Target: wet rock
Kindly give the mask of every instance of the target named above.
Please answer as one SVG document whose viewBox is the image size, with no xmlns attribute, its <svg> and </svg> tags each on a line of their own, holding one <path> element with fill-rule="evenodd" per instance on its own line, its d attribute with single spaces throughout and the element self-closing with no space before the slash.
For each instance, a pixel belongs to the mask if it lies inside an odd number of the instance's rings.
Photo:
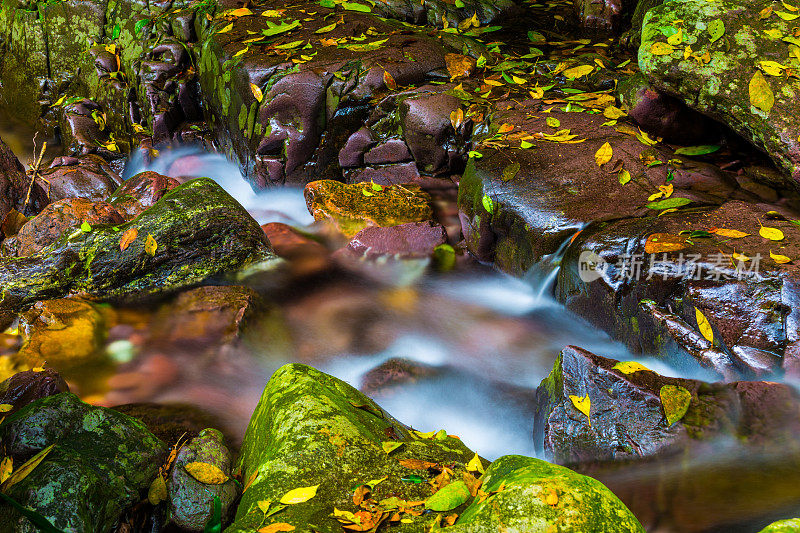
<svg viewBox="0 0 800 533">
<path fill-rule="evenodd" d="M 67 198 L 82 198 L 94 201 L 104 200 L 120 186 L 122 180 L 104 159 L 94 154 L 91 154 L 80 158 L 70 157 L 57 157 L 41 175 L 49 182 L 50 200 L 54 202 Z"/>
<path fill-rule="evenodd" d="M 475 455 L 458 440 L 447 436 L 439 438 L 422 438 L 386 413 L 372 401 L 344 382 L 303 365 L 291 364 L 281 368 L 271 378 L 248 426 L 239 465 L 243 479 L 253 482 L 243 494 L 231 532 L 245 531 L 277 522 L 285 522 L 325 533 L 339 532 L 342 525 L 330 515 L 332 507 L 356 513 L 359 509 L 353 502 L 353 488 L 372 479 L 387 478 L 372 489 L 372 496 L 377 502 L 393 496 L 406 501 L 426 500 L 431 494 L 428 484 L 400 481 L 412 475 L 433 480 L 435 469 L 415 470 L 402 465 L 397 460 L 413 458 L 446 465 L 453 470 L 453 479 L 460 479 L 467 463 Z M 250 512 L 260 500 L 276 502 L 290 489 L 318 485 L 316 496 L 302 504 L 289 506 L 279 514 L 263 519 L 263 512 Z M 408 526 L 419 530 L 436 517 L 430 515 L 406 516 L 413 522 Z M 384 442 L 403 443 L 389 455 L 381 448 Z"/>
<path fill-rule="evenodd" d="M 67 235 L 80 228 L 84 221 L 91 226 L 100 225 L 112 225 L 124 223 L 124 219 L 115 207 L 105 201 L 95 201 L 83 198 L 64 198 L 46 206 L 41 213 L 23 225 L 15 237 L 17 244 L 15 248 L 16 255 L 20 257 L 33 255 L 56 243 L 62 236 Z"/>
<path fill-rule="evenodd" d="M 199 462 L 211 464 L 230 477 L 232 460 L 230 450 L 226 447 L 222 433 L 216 429 L 206 428 L 179 451 L 172 468 L 168 485 L 170 512 L 170 518 L 177 526 L 187 530 L 201 532 L 212 516 L 214 497 L 220 497 L 223 523 L 227 522 L 227 517 L 234 501 L 238 496 L 239 491 L 235 480 L 229 477 L 224 483 L 211 485 L 200 482 L 190 475 L 185 468 L 190 462 Z"/>
<path fill-rule="evenodd" d="M 759 70 L 759 61 L 785 61 L 788 44 L 779 38 L 773 39 L 755 28 L 767 28 L 778 35 L 791 35 L 793 24 L 772 13 L 763 21 L 758 14 L 771 3 L 764 0 L 755 3 L 734 2 L 723 5 L 709 5 L 699 1 L 689 0 L 675 3 L 665 3 L 648 11 L 644 21 L 638 59 L 641 70 L 659 90 L 678 97 L 691 107 L 726 124 L 765 152 L 786 173 L 786 183 L 795 187 L 800 179 L 800 119 L 795 111 L 797 87 L 785 77 L 766 75 Z M 665 32 L 677 18 L 683 20 L 683 40 L 700 57 L 706 52 L 710 55 L 700 61 L 690 55 L 684 58 L 684 46 L 678 46 L 670 53 L 659 55 L 653 53 L 653 46 L 667 46 Z M 712 21 L 724 23 L 724 35 L 713 43 L 707 28 Z M 760 108 L 752 104 L 750 95 L 753 86 L 762 88 L 755 91 L 771 103 Z"/>
<path fill-rule="evenodd" d="M 792 519 L 787 519 L 778 521 L 770 524 L 758 533 L 792 533 L 800 531 L 800 518 L 794 518 Z"/>
<path fill-rule="evenodd" d="M 624 2 L 617 0 L 579 0 L 574 3 L 577 14 L 582 27 L 605 32 L 609 32 L 618 28 L 622 14 Z"/>
<path fill-rule="evenodd" d="M 152 324 L 148 345 L 152 348 L 168 352 L 180 351 L 195 352 L 198 356 L 202 353 L 217 352 L 224 348 L 230 348 L 239 340 L 244 326 L 261 303 L 260 298 L 252 289 L 239 286 L 207 286 L 196 288 L 183 292 L 172 302 L 164 306 L 156 315 Z"/>
<path fill-rule="evenodd" d="M 516 455 L 507 455 L 499 458 L 490 465 L 482 477 L 483 484 L 481 489 L 486 492 L 501 490 L 481 502 L 472 503 L 461 515 L 451 529 L 455 532 L 486 533 L 506 529 L 524 531 L 603 531 L 624 533 L 645 531 L 637 519 L 619 499 L 599 481 L 564 468 L 538 459 Z"/>
<path fill-rule="evenodd" d="M 349 243 L 346 249 L 351 255 L 373 259 L 380 256 L 392 256 L 398 258 L 427 258 L 431 257 L 435 248 L 446 242 L 447 236 L 442 226 L 432 222 L 415 222 L 386 227 L 374 226 L 368 227 L 357 233 Z"/>
<path fill-rule="evenodd" d="M 408 359 L 400 358 L 393 358 L 364 374 L 359 389 L 363 393 L 372 397 L 380 393 L 385 394 L 387 389 L 394 386 L 416 381 L 421 378 L 426 378 L 440 374 L 436 367 Z"/>
<path fill-rule="evenodd" d="M 304 192 L 309 211 L 316 220 L 328 220 L 344 234 L 351 237 L 368 226 L 391 226 L 411 222 L 427 221 L 432 219 L 432 211 L 429 204 L 430 198 L 428 194 L 413 186 L 406 187 L 390 186 L 377 190 L 368 183 L 353 184 L 347 185 L 333 180 L 321 180 L 307 185 Z"/>
<path fill-rule="evenodd" d="M 248 266 L 275 258 L 261 228 L 240 205 L 212 180 L 201 177 L 171 191 L 132 221 L 118 226 L 94 226 L 91 231 L 62 235 L 60 240 L 37 254 L 25 257 L 0 259 L 0 281 L 5 290 L 0 298 L 0 310 L 14 310 L 39 300 L 62 296 L 70 292 L 80 292 L 104 299 L 127 300 L 152 297 L 221 277 Z M 120 245 L 121 236 L 136 228 L 136 237 L 124 251 Z M 149 252 L 144 248 L 148 240 L 155 241 L 148 246 Z"/>
<path fill-rule="evenodd" d="M 166 454 L 166 446 L 137 421 L 113 410 L 85 404 L 71 393 L 62 393 L 33 402 L 5 420 L 0 429 L 0 439 L 15 465 L 20 465 L 49 445 L 56 445 L 38 466 L 6 492 L 9 496 L 48 519 L 55 527 L 62 530 L 110 532 L 125 510 L 142 499 Z M 10 506 L 4 504 L 0 509 L 0 528 L 6 531 L 33 533 L 38 529 Z"/>
<path fill-rule="evenodd" d="M 167 193 L 181 184 L 178 180 L 152 171 L 145 171 L 135 175 L 126 181 L 109 196 L 108 200 L 127 220 L 131 220 L 156 203 Z"/>
<path fill-rule="evenodd" d="M 23 166 L 4 142 L 0 138 L 0 223 L 4 222 L 5 218 L 12 209 L 22 211 L 30 181 L 26 174 Z M 48 203 L 44 192 L 37 182 L 32 189 L 28 212 L 37 212 Z"/>
<path fill-rule="evenodd" d="M 629 108 L 628 114 L 642 129 L 654 136 L 663 138 L 668 142 L 674 142 L 678 144 L 708 144 L 720 135 L 720 126 L 711 119 L 688 107 L 681 101 L 675 98 L 661 93 L 652 87 L 644 75 L 636 74 L 620 82 L 617 88 L 621 102 Z"/>
<path fill-rule="evenodd" d="M 330 264 L 328 249 L 322 244 L 308 235 L 286 224 L 274 222 L 262 225 L 264 231 L 278 256 L 289 261 L 292 272 L 295 276 L 306 276 L 325 270 Z"/>
<path fill-rule="evenodd" d="M 217 427 L 220 423 L 214 416 L 193 405 L 174 403 L 167 404 L 159 403 L 131 403 L 133 404 L 116 405 L 111 408 L 142 422 L 147 428 L 151 432 L 162 441 L 170 445 L 174 445 L 182 440 L 187 441 L 196 438 L 204 428 Z"/>
<path fill-rule="evenodd" d="M 62 370 L 105 359 L 103 348 L 107 330 L 107 313 L 89 302 L 73 298 L 39 301 L 20 316 L 20 327 L 23 334 L 24 343 L 18 354 L 14 358 L 17 362 L 32 367 L 41 365 L 46 361 L 49 365 Z"/>
<path fill-rule="evenodd" d="M 51 368 L 47 368 L 40 371 L 29 370 L 17 373 L 0 383 L 0 404 L 8 404 L 14 407 L 3 416 L 11 416 L 25 406 L 39 399 L 64 392 L 70 392 L 67 384 L 56 371 Z"/>
<path fill-rule="evenodd" d="M 770 446 L 791 446 L 800 430 L 800 397 L 787 385 L 771 382 L 706 383 L 695 380 L 665 377 L 646 369 L 629 372 L 618 361 L 598 356 L 579 348 L 569 346 L 562 351 L 551 373 L 537 390 L 537 413 L 534 428 L 535 444 L 543 449 L 555 462 L 569 464 L 628 460 L 670 455 L 691 450 L 697 454 L 702 448 L 712 451 L 721 437 L 732 437 L 742 445 L 762 448 Z M 677 386 L 685 396 L 685 414 L 671 423 L 667 416 L 678 416 L 665 399 Z M 589 416 L 578 410 L 572 398 L 584 398 L 590 398 Z"/>
</svg>

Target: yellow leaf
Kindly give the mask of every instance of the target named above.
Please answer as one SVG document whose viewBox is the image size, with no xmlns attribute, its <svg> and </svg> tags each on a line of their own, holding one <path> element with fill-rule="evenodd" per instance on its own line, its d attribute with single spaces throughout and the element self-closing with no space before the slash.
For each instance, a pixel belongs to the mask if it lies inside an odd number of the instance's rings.
<svg viewBox="0 0 800 533">
<path fill-rule="evenodd" d="M 607 118 L 614 120 L 627 116 L 627 113 L 615 106 L 612 105 L 605 108 L 602 114 Z"/>
<path fill-rule="evenodd" d="M 737 230 L 731 229 L 719 228 L 715 228 L 709 232 L 718 235 L 725 237 L 734 238 L 742 238 L 750 235 L 750 234 Z"/>
<path fill-rule="evenodd" d="M 383 74 L 383 78 L 384 82 L 388 89 L 392 90 L 396 90 L 397 86 L 396 82 L 393 77 L 388 71 L 384 70 Z"/>
<path fill-rule="evenodd" d="M 469 461 L 466 467 L 468 471 L 478 472 L 482 475 L 485 471 L 485 470 L 477 453 L 475 453 L 474 457 Z"/>
<path fill-rule="evenodd" d="M 233 54 L 233 57 L 238 57 L 243 55 L 249 51 L 249 47 L 246 47 L 242 49 Z"/>
<path fill-rule="evenodd" d="M 574 67 L 564 70 L 563 73 L 567 78 L 572 79 L 578 78 L 589 74 L 594 71 L 595 67 L 594 65 L 582 65 L 580 66 Z"/>
<path fill-rule="evenodd" d="M 382 449 L 383 449 L 385 453 L 389 454 L 390 453 L 404 444 L 403 442 L 395 441 L 386 441 L 382 443 Z"/>
<path fill-rule="evenodd" d="M 272 9 L 268 10 L 264 10 L 266 11 L 262 12 L 262 16 L 273 18 L 279 17 L 282 16 L 285 11 L 286 10 L 280 9 L 278 10 Z"/>
<path fill-rule="evenodd" d="M 148 500 L 150 504 L 155 506 L 166 499 L 168 495 L 166 484 L 164 479 L 159 473 L 150 486 L 148 492 Z"/>
<path fill-rule="evenodd" d="M 784 239 L 784 235 L 782 231 L 776 228 L 768 227 L 761 226 L 759 233 L 761 237 L 774 241 L 780 241 Z"/>
<path fill-rule="evenodd" d="M 792 259 L 784 255 L 778 254 L 774 254 L 771 250 L 770 252 L 770 256 L 776 263 L 780 264 L 784 264 L 790 262 Z"/>
<path fill-rule="evenodd" d="M 595 158 L 596 164 L 600 167 L 608 162 L 612 159 L 613 153 L 612 147 L 610 146 L 609 142 L 605 142 L 597 151 L 595 154 Z"/>
<path fill-rule="evenodd" d="M 714 337 L 712 328 L 709 322 L 702 312 L 697 308 L 695 308 L 695 313 L 699 331 L 700 331 L 704 338 L 713 343 Z"/>
<path fill-rule="evenodd" d="M 651 47 L 650 52 L 654 55 L 668 55 L 674 52 L 675 48 L 671 44 L 660 42 L 655 42 Z"/>
<path fill-rule="evenodd" d="M 732 255 L 733 258 L 739 261 L 749 261 L 750 259 L 749 257 L 743 254 L 738 253 L 734 252 Z"/>
<path fill-rule="evenodd" d="M 315 486 L 302 487 L 290 490 L 281 498 L 280 503 L 288 505 L 303 503 L 311 499 L 316 495 L 319 485 L 313 485 Z"/>
<path fill-rule="evenodd" d="M 767 81 L 764 77 L 761 71 L 756 71 L 749 84 L 749 89 L 750 103 L 755 107 L 767 113 L 769 113 L 774 104 L 774 95 Z"/>
<path fill-rule="evenodd" d="M 256 100 L 260 103 L 262 102 L 263 98 L 263 94 L 259 86 L 255 85 L 257 84 L 250 83 L 250 85 L 251 91 Z"/>
<path fill-rule="evenodd" d="M 503 134 L 510 133 L 508 132 L 514 131 L 513 130 L 515 126 L 506 122 L 499 127 L 498 132 L 498 133 Z"/>
<path fill-rule="evenodd" d="M 668 37 L 667 41 L 669 45 L 675 46 L 680 45 L 683 41 L 683 31 L 681 27 L 675 34 Z"/>
<path fill-rule="evenodd" d="M 513 82 L 519 85 L 525 84 L 526 82 L 526 80 L 522 78 L 515 75 L 512 75 L 511 77 Z"/>
<path fill-rule="evenodd" d="M 1 404 L 0 405 L 0 413 L 6 413 L 10 411 L 14 408 L 12 404 L 7 404 L 3 403 Z"/>
<path fill-rule="evenodd" d="M 454 129 L 458 129 L 462 125 L 464 121 L 464 111 L 460 108 L 450 113 L 450 118 L 451 124 Z"/>
<path fill-rule="evenodd" d="M 691 392 L 682 386 L 668 385 L 664 385 L 660 390 L 660 397 L 662 402 L 662 406 L 669 426 L 680 420 L 686 413 L 691 402 L 692 396 Z"/>
<path fill-rule="evenodd" d="M 617 370 L 626 375 L 640 371 L 649 371 L 651 370 L 639 363 L 634 361 L 617 362 L 612 368 L 613 369 Z"/>
<path fill-rule="evenodd" d="M 156 252 L 158 247 L 157 243 L 153 237 L 152 234 L 148 234 L 145 244 L 145 252 L 151 256 L 154 256 Z"/>
<path fill-rule="evenodd" d="M 783 72 L 787 67 L 780 63 L 773 61 L 760 61 L 759 64 L 760 67 L 766 74 L 774 76 L 781 76 Z"/>
<path fill-rule="evenodd" d="M 10 457 L 5 457 L 0 463 L 0 484 L 6 481 L 10 476 L 13 470 L 13 459 Z"/>
<path fill-rule="evenodd" d="M 228 13 L 228 15 L 238 17 L 246 16 L 249 15 L 253 15 L 253 13 L 250 9 L 243 7 L 244 8 L 239 8 L 232 11 Z"/>
<path fill-rule="evenodd" d="M 202 483 L 213 485 L 218 485 L 226 482 L 230 478 L 219 468 L 212 464 L 204 462 L 190 462 L 185 465 L 184 468 L 193 478 Z"/>
<path fill-rule="evenodd" d="M 591 427 L 590 411 L 591 405 L 591 400 L 588 395 L 584 397 L 580 397 L 573 395 L 569 395 L 569 398 L 572 402 L 575 407 L 589 419 L 589 423 Z"/>
<path fill-rule="evenodd" d="M 225 33 L 229 32 L 233 27 L 233 23 L 230 23 L 224 27 L 217 32 L 218 34 Z"/>
<path fill-rule="evenodd" d="M 295 526 L 284 522 L 274 523 L 267 526 L 262 527 L 258 529 L 258 533 L 270 533 L 289 532 L 295 530 Z"/>
<path fill-rule="evenodd" d="M 687 248 L 686 237 L 679 235 L 675 235 L 667 233 L 654 233 L 649 236 L 645 244 L 645 253 L 651 254 L 658 253 L 663 253 L 677 251 Z"/>
<path fill-rule="evenodd" d="M 51 444 L 36 454 L 22 465 L 5 480 L 0 488 L 0 492 L 7 492 L 9 488 L 25 478 L 41 463 L 52 450 L 55 444 Z"/>
</svg>

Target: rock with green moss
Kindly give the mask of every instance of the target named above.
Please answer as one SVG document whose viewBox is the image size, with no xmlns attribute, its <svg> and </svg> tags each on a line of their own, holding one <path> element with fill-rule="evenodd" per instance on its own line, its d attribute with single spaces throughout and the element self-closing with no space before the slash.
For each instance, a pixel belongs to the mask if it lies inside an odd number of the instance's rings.
<svg viewBox="0 0 800 533">
<path fill-rule="evenodd" d="M 800 82 L 783 73 L 800 68 L 800 60 L 791 53 L 800 43 L 792 34 L 795 23 L 781 16 L 769 0 L 707 2 L 700 0 L 678 0 L 667 2 L 648 11 L 645 17 L 638 57 L 641 70 L 650 78 L 658 89 L 680 98 L 695 109 L 725 123 L 767 153 L 786 174 L 786 183 L 800 188 L 800 117 L 797 112 L 797 102 L 800 97 Z M 668 38 L 677 45 L 668 44 Z"/>
<path fill-rule="evenodd" d="M 758 533 L 795 533 L 800 532 L 800 518 L 794 518 L 792 519 L 787 519 L 778 521 L 770 524 Z"/>
<path fill-rule="evenodd" d="M 383 187 L 369 183 L 344 184 L 334 180 L 320 180 L 308 184 L 304 191 L 307 207 L 316 220 L 328 220 L 347 236 L 352 237 L 368 226 L 393 226 L 406 223 L 428 221 L 433 219 L 433 213 L 430 205 L 431 197 L 416 186 L 402 186 L 396 185 Z"/>
<path fill-rule="evenodd" d="M 68 230 L 57 242 L 30 256 L 0 259 L 0 310 L 17 310 L 38 300 L 63 296 L 72 293 L 83 293 L 96 298 L 121 300 L 140 299 L 172 291 L 225 275 L 257 263 L 262 264 L 275 258 L 270 245 L 262 230 L 245 209 L 212 180 L 202 177 L 168 192 L 154 205 L 129 222 L 117 225 L 101 225 Z M 123 235 L 131 236 L 135 231 L 136 236 L 125 249 L 120 245 Z"/>
<path fill-rule="evenodd" d="M 365 483 L 371 486 L 371 498 L 393 512 L 405 507 L 414 507 L 421 512 L 421 502 L 432 495 L 431 481 L 437 476 L 424 466 L 423 460 L 441 471 L 445 464 L 455 480 L 462 479 L 467 463 L 475 456 L 459 439 L 448 436 L 442 431 L 435 434 L 421 434 L 411 430 L 385 412 L 371 400 L 343 381 L 304 365 L 290 364 L 279 369 L 269 381 L 247 429 L 239 466 L 246 486 L 233 524 L 225 533 L 244 533 L 272 523 L 290 523 L 299 532 L 341 533 L 341 524 L 333 517 L 334 509 L 352 513 L 363 511 L 353 501 L 354 490 Z M 436 519 L 437 513 L 415 515 L 402 513 L 409 522 L 392 522 L 391 531 L 421 531 Z M 292 504 L 281 510 L 278 502 L 290 491 L 302 487 L 317 487 L 315 495 L 305 502 Z M 264 501 L 272 502 L 265 513 L 259 503 Z M 417 464 L 400 464 L 401 460 L 416 460 Z M 464 502 L 453 512 L 459 512 L 467 506 Z"/>
<path fill-rule="evenodd" d="M 149 432 L 141 422 L 110 409 L 91 406 L 80 401 L 74 394 L 64 392 L 31 403 L 4 421 L 0 427 L 0 437 L 5 455 L 11 456 L 16 467 L 51 445 L 55 445 L 40 464 L 28 475 L 5 491 L 13 499 L 42 515 L 60 530 L 104 533 L 111 531 L 124 511 L 142 499 L 166 455 L 167 446 Z M 3 504 L 0 508 L 0 530 L 24 533 L 36 533 L 38 529 L 9 505 Z"/>
<path fill-rule="evenodd" d="M 445 530 L 455 533 L 495 533 L 499 531 L 524 531 L 530 533 L 558 531 L 568 532 L 643 533 L 644 529 L 634 515 L 610 490 L 597 480 L 535 458 L 514 455 L 500 457 L 488 467 L 482 478 L 482 490 L 490 495 L 485 500 L 472 503 L 461 515 L 454 526 Z"/>
</svg>

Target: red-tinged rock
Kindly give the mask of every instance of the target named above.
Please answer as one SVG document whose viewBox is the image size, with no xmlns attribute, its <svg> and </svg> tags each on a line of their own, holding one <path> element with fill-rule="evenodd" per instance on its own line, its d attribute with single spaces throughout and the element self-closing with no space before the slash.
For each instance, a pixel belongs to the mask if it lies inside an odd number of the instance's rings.
<svg viewBox="0 0 800 533">
<path fill-rule="evenodd" d="M 124 215 L 126 220 L 131 220 L 156 203 L 168 192 L 181 184 L 178 180 L 152 171 L 146 171 L 138 174 L 123 183 L 107 200 L 112 204 Z"/>
<path fill-rule="evenodd" d="M 97 201 L 103 200 L 116 190 L 122 182 L 121 178 L 103 158 L 93 153 L 82 157 L 59 157 L 53 160 L 49 167 L 42 173 L 42 177 L 50 183 L 50 200 L 54 202 L 66 198 L 82 198 Z"/>
</svg>

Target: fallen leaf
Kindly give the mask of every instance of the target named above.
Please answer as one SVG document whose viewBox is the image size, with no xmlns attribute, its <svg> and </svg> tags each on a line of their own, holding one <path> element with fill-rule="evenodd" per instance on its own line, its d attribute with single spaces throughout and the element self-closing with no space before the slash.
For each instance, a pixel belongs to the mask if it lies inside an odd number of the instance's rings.
<svg viewBox="0 0 800 533">
<path fill-rule="evenodd" d="M 452 80 L 468 77 L 474 72 L 476 65 L 476 61 L 471 57 L 465 55 L 449 53 L 445 55 L 446 66 Z"/>
<path fill-rule="evenodd" d="M 710 42 L 713 43 L 720 39 L 725 33 L 725 27 L 724 23 L 721 19 L 717 18 L 710 21 L 708 25 L 707 30 L 710 36 Z"/>
<path fill-rule="evenodd" d="M 501 179 L 504 181 L 509 181 L 516 177 L 516 176 L 520 170 L 521 166 L 519 162 L 515 162 L 510 164 L 505 167 L 502 173 Z"/>
<path fill-rule="evenodd" d="M 759 231 L 759 235 L 764 238 L 774 241 L 780 241 L 784 239 L 784 233 L 780 230 L 776 228 L 761 226 Z"/>
<path fill-rule="evenodd" d="M 216 32 L 219 34 L 226 33 L 230 31 L 233 27 L 233 23 L 231 22 L 218 31 Z"/>
<path fill-rule="evenodd" d="M 695 308 L 695 312 L 696 320 L 698 325 L 698 329 L 706 340 L 713 343 L 714 337 L 713 330 L 709 322 L 703 313 L 697 308 Z"/>
<path fill-rule="evenodd" d="M 303 503 L 311 499 L 316 495 L 319 485 L 313 485 L 315 486 L 302 487 L 290 490 L 280 499 L 280 503 L 288 505 Z"/>
<path fill-rule="evenodd" d="M 776 263 L 781 264 L 789 263 L 789 262 L 793 260 L 787 256 L 779 254 L 774 254 L 771 250 L 770 252 L 770 256 Z"/>
<path fill-rule="evenodd" d="M 437 463 L 432 462 L 418 459 L 414 458 L 410 458 L 406 459 L 398 459 L 399 464 L 407 468 L 417 470 L 426 470 L 433 467 L 437 467 Z"/>
<path fill-rule="evenodd" d="M 25 478 L 43 461 L 52 450 L 56 444 L 51 444 L 36 454 L 23 464 L 6 479 L 0 486 L 0 492 L 7 492 L 9 488 Z"/>
<path fill-rule="evenodd" d="M 289 532 L 295 530 L 295 526 L 284 522 L 275 523 L 262 527 L 258 529 L 258 533 L 270 533 Z"/>
<path fill-rule="evenodd" d="M 782 76 L 783 72 L 787 67 L 780 63 L 773 61 L 760 61 L 759 66 L 766 74 L 774 76 Z"/>
<path fill-rule="evenodd" d="M 147 498 L 150 504 L 154 506 L 165 500 L 168 496 L 166 484 L 164 478 L 159 473 L 150 485 Z"/>
<path fill-rule="evenodd" d="M 678 155 L 687 155 L 692 156 L 703 155 L 713 153 L 720 149 L 720 145 L 699 145 L 695 146 L 683 147 L 676 149 L 674 153 Z"/>
<path fill-rule="evenodd" d="M 767 113 L 769 113 L 775 103 L 774 95 L 767 81 L 764 77 L 761 71 L 756 71 L 749 84 L 749 89 L 750 103 L 755 107 Z"/>
<path fill-rule="evenodd" d="M 618 176 L 618 180 L 621 185 L 624 185 L 631 181 L 631 176 L 630 172 L 624 169 L 623 169 L 619 171 Z"/>
<path fill-rule="evenodd" d="M 647 208 L 656 210 L 667 209 L 672 209 L 686 205 L 692 202 L 691 200 L 686 198 L 680 197 L 675 197 L 652 202 L 646 205 Z"/>
<path fill-rule="evenodd" d="M 184 465 L 184 469 L 196 480 L 204 484 L 217 485 L 225 483 L 230 478 L 220 468 L 212 464 L 204 462 L 191 462 Z"/>
<path fill-rule="evenodd" d="M 255 99 L 260 103 L 261 103 L 263 99 L 263 95 L 262 91 L 258 85 L 251 83 L 250 84 L 251 91 Z"/>
<path fill-rule="evenodd" d="M 484 208 L 489 214 L 493 214 L 494 208 L 494 203 L 491 197 L 487 195 L 484 195 L 482 199 L 482 204 Z"/>
<path fill-rule="evenodd" d="M 475 453 L 474 457 L 470 460 L 466 466 L 466 470 L 474 472 L 478 472 L 481 474 L 485 473 L 485 470 L 481 461 L 477 453 Z"/>
<path fill-rule="evenodd" d="M 660 390 L 660 395 L 663 409 L 669 426 L 681 419 L 686 413 L 691 402 L 692 394 L 685 388 L 681 386 L 669 385 L 664 385 Z"/>
<path fill-rule="evenodd" d="M 612 105 L 605 108 L 602 114 L 607 118 L 614 120 L 627 116 L 627 114 L 619 108 Z"/>
<path fill-rule="evenodd" d="M 654 55 L 660 56 L 661 55 L 669 55 L 675 51 L 675 47 L 667 43 L 661 42 L 655 42 L 651 47 L 650 52 Z"/>
<path fill-rule="evenodd" d="M 463 480 L 458 480 L 444 487 L 438 491 L 425 502 L 425 508 L 439 512 L 449 511 L 465 503 L 471 496 L 469 489 Z"/>
<path fill-rule="evenodd" d="M 738 230 L 722 228 L 714 228 L 708 232 L 725 237 L 734 238 L 742 238 L 750 235 L 750 234 Z"/>
<path fill-rule="evenodd" d="M 589 419 L 589 423 L 591 427 L 590 411 L 591 407 L 591 400 L 589 396 L 581 397 L 573 395 L 569 395 L 569 398 L 575 407 Z"/>
<path fill-rule="evenodd" d="M 13 409 L 13 405 L 11 404 L 1 403 L 0 406 L 0 413 L 5 413 L 9 412 Z"/>
<path fill-rule="evenodd" d="M 405 442 L 391 441 L 383 441 L 382 444 L 382 448 L 386 454 L 390 454 L 393 451 L 402 446 Z"/>
<path fill-rule="evenodd" d="M 13 470 L 13 458 L 6 456 L 0 463 L 0 485 L 7 480 L 11 474 Z"/>
<path fill-rule="evenodd" d="M 227 13 L 226 14 L 230 16 L 239 17 L 251 15 L 253 15 L 253 12 L 248 8 L 245 7 L 241 8 L 235 9 Z"/>
<path fill-rule="evenodd" d="M 384 82 L 388 89 L 392 90 L 396 90 L 397 88 L 397 84 L 395 80 L 391 74 L 388 71 L 384 70 L 383 74 L 383 78 Z"/>
<path fill-rule="evenodd" d="M 592 73 L 595 69 L 595 65 L 583 65 L 574 67 L 564 70 L 563 73 L 567 78 L 572 79 L 578 78 Z"/>
<path fill-rule="evenodd" d="M 508 133 L 514 130 L 514 125 L 507 123 L 503 123 L 498 129 L 498 134 L 503 134 Z"/>
<path fill-rule="evenodd" d="M 157 243 L 153 237 L 152 234 L 148 234 L 148 236 L 146 239 L 145 246 L 144 248 L 146 253 L 150 255 L 150 256 L 154 256 L 156 252 L 158 247 Z"/>
<path fill-rule="evenodd" d="M 122 251 L 126 250 L 133 241 L 137 238 L 138 234 L 138 228 L 132 227 L 125 232 L 122 236 L 119 243 L 120 249 Z"/>
<path fill-rule="evenodd" d="M 601 167 L 612 159 L 613 155 L 613 150 L 609 143 L 610 142 L 605 142 L 597 151 L 595 154 L 595 160 L 598 167 Z"/>
<path fill-rule="evenodd" d="M 611 368 L 619 371 L 624 374 L 629 374 L 641 371 L 651 371 L 647 367 L 635 361 L 625 361 L 617 363 Z"/>
<path fill-rule="evenodd" d="M 670 233 L 656 233 L 649 235 L 645 243 L 645 253 L 650 254 L 678 251 L 688 247 L 685 236 L 669 234 Z"/>
</svg>

